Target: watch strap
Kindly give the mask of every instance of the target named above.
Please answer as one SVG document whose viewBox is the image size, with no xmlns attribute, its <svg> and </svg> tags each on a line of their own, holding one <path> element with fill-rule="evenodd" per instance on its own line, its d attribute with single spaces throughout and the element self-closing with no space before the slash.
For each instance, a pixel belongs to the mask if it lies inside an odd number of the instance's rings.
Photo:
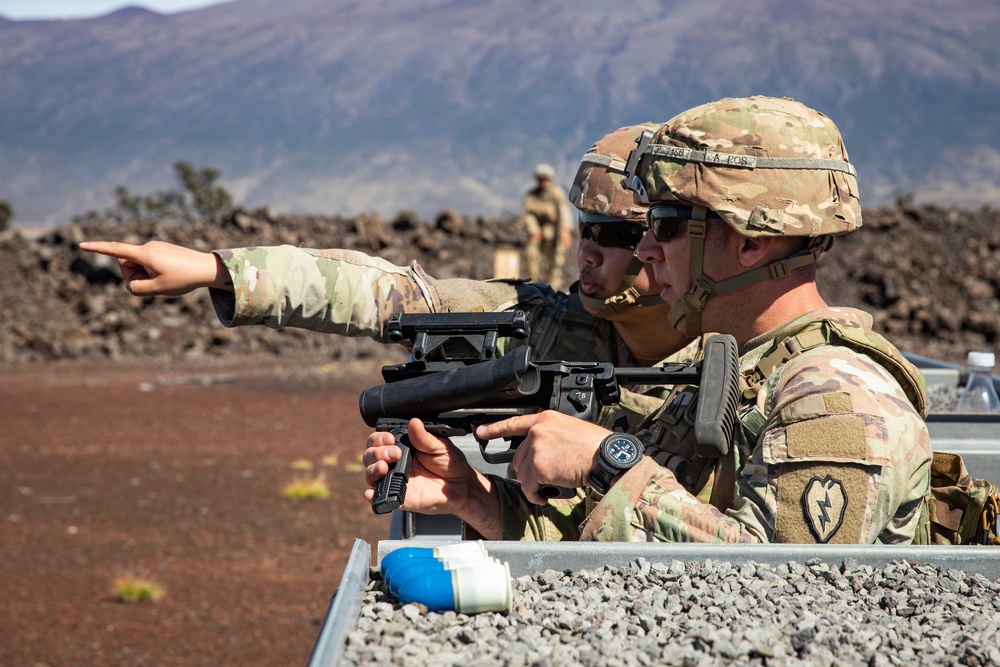
<svg viewBox="0 0 1000 667">
<path fill-rule="evenodd" d="M 611 485 L 611 480 L 621 471 L 616 468 L 612 468 L 598 455 L 596 463 L 589 476 L 589 483 L 591 487 L 601 495 L 606 494 Z"/>
<path fill-rule="evenodd" d="M 642 444 L 638 439 L 631 435 L 619 433 L 612 433 L 605 438 L 600 445 L 594 467 L 589 476 L 589 485 L 597 492 L 602 495 L 606 494 L 609 489 L 614 478 L 632 468 L 641 460 Z M 640 452 L 639 458 L 630 465 L 624 466 L 610 462 L 604 456 L 606 443 L 614 439 L 623 438 L 631 439 Z"/>
</svg>

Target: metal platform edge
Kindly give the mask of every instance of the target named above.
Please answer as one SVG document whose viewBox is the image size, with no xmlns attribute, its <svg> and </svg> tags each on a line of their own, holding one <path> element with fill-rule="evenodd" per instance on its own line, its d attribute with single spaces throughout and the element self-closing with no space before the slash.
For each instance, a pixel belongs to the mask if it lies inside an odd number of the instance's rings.
<svg viewBox="0 0 1000 667">
<path fill-rule="evenodd" d="M 620 567 L 637 558 L 643 558 L 652 563 L 678 560 L 683 562 L 711 560 L 738 563 L 752 562 L 776 566 L 792 561 L 801 563 L 817 557 L 831 566 L 840 567 L 847 558 L 860 565 L 881 566 L 894 561 L 918 563 L 979 574 L 992 580 L 1000 579 L 1000 547 L 968 546 L 854 545 L 776 544 L 608 543 L 495 541 L 484 543 L 489 555 L 509 564 L 512 576 L 518 577 L 548 570 L 570 570 L 593 569 L 608 565 Z M 399 540 L 385 540 L 378 543 L 378 563 L 389 552 L 397 548 L 415 545 L 413 541 Z M 418 546 L 428 547 L 457 541 L 424 539 Z"/>
<path fill-rule="evenodd" d="M 328 609 L 308 663 L 309 667 L 324 667 L 338 665 L 345 647 L 347 636 L 356 626 L 362 606 L 364 594 L 368 585 L 371 562 L 371 548 L 368 542 L 356 538 L 339 586 L 334 592 Z"/>
</svg>

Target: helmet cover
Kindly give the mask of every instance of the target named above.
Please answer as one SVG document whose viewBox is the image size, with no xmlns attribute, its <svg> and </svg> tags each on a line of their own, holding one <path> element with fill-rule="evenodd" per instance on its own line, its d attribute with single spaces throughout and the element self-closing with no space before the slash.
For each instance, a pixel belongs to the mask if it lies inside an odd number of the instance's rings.
<svg viewBox="0 0 1000 667">
<path fill-rule="evenodd" d="M 569 194 L 569 201 L 583 214 L 595 214 L 606 218 L 604 224 L 619 222 L 627 224 L 645 226 L 646 205 L 635 202 L 633 193 L 624 186 L 625 167 L 630 151 L 635 147 L 637 138 L 642 132 L 655 130 L 660 125 L 652 123 L 622 127 L 602 137 L 583 156 Z M 599 317 L 608 317 L 632 308 L 665 304 L 658 294 L 640 295 L 633 285 L 642 267 L 642 262 L 633 255 L 633 260 L 627 269 L 615 293 L 605 300 L 579 293 L 580 300 Z"/>
<path fill-rule="evenodd" d="M 862 224 L 857 178 L 838 129 L 827 116 L 791 99 L 759 96 L 744 98 L 727 98 L 687 110 L 663 124 L 640 154 L 633 183 L 642 187 L 650 203 L 679 202 L 707 207 L 743 236 L 818 236 L 848 233 Z"/>
</svg>

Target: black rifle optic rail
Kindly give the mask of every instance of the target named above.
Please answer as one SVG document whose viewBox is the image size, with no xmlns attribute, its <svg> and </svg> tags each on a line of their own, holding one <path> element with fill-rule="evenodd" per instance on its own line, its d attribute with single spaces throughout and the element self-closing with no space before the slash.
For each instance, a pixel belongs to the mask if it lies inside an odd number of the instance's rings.
<svg viewBox="0 0 1000 667">
<path fill-rule="evenodd" d="M 391 315 L 387 323 L 388 338 L 395 342 L 410 340 L 413 344 L 412 353 L 413 363 L 422 364 L 458 362 L 473 363 L 494 358 L 497 340 L 501 337 L 509 337 L 524 341 L 528 336 L 529 318 L 523 310 L 494 313 L 449 313 L 443 314 L 421 313 L 399 313 Z"/>
</svg>

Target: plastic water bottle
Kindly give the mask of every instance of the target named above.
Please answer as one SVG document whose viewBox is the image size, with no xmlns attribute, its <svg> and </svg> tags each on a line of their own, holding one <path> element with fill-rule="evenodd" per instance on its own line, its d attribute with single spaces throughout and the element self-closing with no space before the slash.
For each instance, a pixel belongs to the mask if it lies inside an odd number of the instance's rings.
<svg viewBox="0 0 1000 667">
<path fill-rule="evenodd" d="M 968 380 L 959 398 L 956 409 L 959 413 L 1000 413 L 1000 399 L 993 383 L 992 372 L 995 365 L 995 355 L 991 352 L 978 352 L 974 351 L 968 353 Z"/>
</svg>

